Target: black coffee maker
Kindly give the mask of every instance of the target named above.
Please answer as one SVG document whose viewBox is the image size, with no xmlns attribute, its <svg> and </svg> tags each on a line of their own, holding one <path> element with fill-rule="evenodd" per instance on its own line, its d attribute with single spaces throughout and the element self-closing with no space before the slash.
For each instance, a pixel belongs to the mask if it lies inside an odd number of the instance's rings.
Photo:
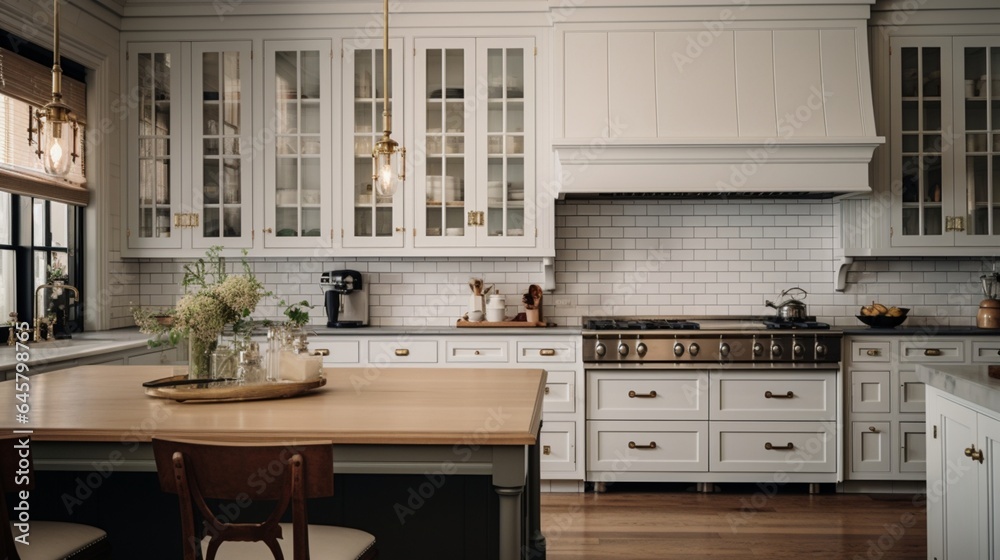
<svg viewBox="0 0 1000 560">
<path fill-rule="evenodd" d="M 368 307 L 368 294 L 364 287 L 362 274 L 354 270 L 338 270 L 321 273 L 320 284 L 326 288 L 325 305 L 328 319 L 327 326 L 331 328 L 339 328 L 362 327 L 367 325 L 369 316 Z"/>
</svg>

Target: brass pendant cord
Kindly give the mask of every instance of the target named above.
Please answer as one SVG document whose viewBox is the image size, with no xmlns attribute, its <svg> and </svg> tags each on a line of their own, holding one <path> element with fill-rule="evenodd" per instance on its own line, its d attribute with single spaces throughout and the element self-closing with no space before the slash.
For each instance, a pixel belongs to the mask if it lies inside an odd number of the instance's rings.
<svg viewBox="0 0 1000 560">
<path fill-rule="evenodd" d="M 383 117 L 384 139 L 389 140 L 391 133 L 391 117 L 389 101 L 390 96 L 388 87 L 389 85 L 389 28 L 388 24 L 389 12 L 389 0 L 383 0 L 384 14 L 383 55 L 383 90 L 384 96 Z"/>
<path fill-rule="evenodd" d="M 54 35 L 53 42 L 53 57 L 52 80 L 52 97 L 54 102 L 61 102 L 61 82 L 62 72 L 60 63 L 59 46 L 59 0 L 53 0 L 54 8 L 53 7 L 54 20 L 53 31 Z"/>
</svg>

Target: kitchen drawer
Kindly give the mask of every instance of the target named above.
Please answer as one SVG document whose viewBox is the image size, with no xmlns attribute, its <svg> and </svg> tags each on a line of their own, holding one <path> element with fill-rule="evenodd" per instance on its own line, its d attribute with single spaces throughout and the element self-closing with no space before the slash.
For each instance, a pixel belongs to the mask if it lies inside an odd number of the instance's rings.
<svg viewBox="0 0 1000 560">
<path fill-rule="evenodd" d="M 618 370 L 589 370 L 587 374 L 587 419 L 607 420 L 708 420 L 708 372 L 696 370 L 625 372 Z"/>
<path fill-rule="evenodd" d="M 577 361 L 577 346 L 575 342 L 569 341 L 552 342 L 527 340 L 516 342 L 518 363 L 550 363 L 555 362 L 572 363 Z"/>
<path fill-rule="evenodd" d="M 544 422 L 540 435 L 541 452 L 540 457 L 540 468 L 544 479 L 544 473 L 561 472 L 572 472 L 576 470 L 576 422 Z"/>
<path fill-rule="evenodd" d="M 373 364 L 391 363 L 396 364 L 422 364 L 438 362 L 438 345 L 436 340 L 409 340 L 405 341 L 389 340 L 371 340 L 368 347 L 369 355 L 368 361 Z"/>
<path fill-rule="evenodd" d="M 914 341 L 902 340 L 899 344 L 899 362 L 946 363 L 960 363 L 964 361 L 964 341 L 960 340 L 936 341 Z"/>
<path fill-rule="evenodd" d="M 609 421 L 588 421 L 588 438 L 587 443 L 588 471 L 660 471 L 705 472 L 708 467 L 707 439 L 708 421 L 674 421 L 668 422 L 646 421 L 623 422 Z"/>
<path fill-rule="evenodd" d="M 987 363 L 996 364 L 1000 363 L 1000 341 L 972 341 L 972 362 L 977 363 Z"/>
<path fill-rule="evenodd" d="M 445 361 L 451 363 L 505 363 L 509 361 L 509 343 L 504 340 L 467 340 L 463 337 L 455 340 L 447 340 L 445 344 L 446 352 Z"/>
<path fill-rule="evenodd" d="M 543 404 L 543 413 L 572 413 L 576 411 L 576 371 L 569 371 L 548 370 L 547 379 L 544 391 Z"/>
<path fill-rule="evenodd" d="M 323 359 L 324 365 L 361 364 L 361 342 L 358 340 L 316 340 L 314 339 L 310 341 L 309 350 L 314 353 L 317 350 L 325 350 L 329 352 Z"/>
<path fill-rule="evenodd" d="M 808 370 L 789 372 L 767 372 L 729 370 L 712 374 L 710 396 L 710 419 L 715 420 L 836 420 L 837 402 L 836 372 Z"/>
<path fill-rule="evenodd" d="M 861 472 L 870 473 L 875 472 L 888 473 L 891 469 L 891 441 L 890 422 L 886 421 L 873 422 L 869 421 L 856 421 L 851 423 L 852 434 L 851 441 L 851 472 Z"/>
<path fill-rule="evenodd" d="M 918 380 L 915 371 L 899 371 L 899 411 L 905 413 L 925 413 L 926 399 L 925 394 L 926 388 L 924 383 Z"/>
<path fill-rule="evenodd" d="M 890 398 L 890 371 L 863 371 L 853 370 L 849 373 L 850 379 L 850 411 L 857 413 L 863 412 L 884 413 L 889 413 L 891 409 Z"/>
<path fill-rule="evenodd" d="M 890 362 L 891 342 L 887 341 L 869 342 L 855 341 L 851 343 L 851 362 Z"/>
<path fill-rule="evenodd" d="M 772 472 L 831 473 L 837 471 L 837 446 L 836 425 L 832 422 L 712 422 L 710 426 L 710 470 L 720 472 Z"/>
</svg>

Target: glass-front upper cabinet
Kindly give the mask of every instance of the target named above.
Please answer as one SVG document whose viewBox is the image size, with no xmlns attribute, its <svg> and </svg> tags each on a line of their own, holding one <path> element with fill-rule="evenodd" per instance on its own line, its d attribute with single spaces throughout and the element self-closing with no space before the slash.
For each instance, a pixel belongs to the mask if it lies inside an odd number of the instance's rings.
<svg viewBox="0 0 1000 560">
<path fill-rule="evenodd" d="M 349 39 L 344 41 L 343 56 L 344 155 L 343 182 L 343 246 L 348 247 L 403 247 L 405 240 L 403 213 L 404 193 L 402 188 L 391 197 L 378 197 L 372 190 L 372 152 L 374 143 L 382 137 L 385 87 L 383 73 L 383 49 L 372 47 L 372 39 Z M 403 89 L 402 39 L 390 39 L 389 76 L 389 101 L 392 120 L 392 137 L 403 144 L 404 132 L 403 105 L 395 101 Z M 406 186 L 412 185 L 412 178 L 407 176 Z"/>
<path fill-rule="evenodd" d="M 892 244 L 896 246 L 924 246 L 951 245 L 953 241 L 949 228 L 953 227 L 954 199 L 951 181 L 950 133 L 952 129 L 950 39 L 923 38 L 916 40 L 908 38 L 894 39 L 891 76 L 893 137 L 891 144 L 891 171 L 893 202 Z"/>
<path fill-rule="evenodd" d="M 185 226 L 186 215 L 181 214 L 182 159 L 179 155 L 181 150 L 181 47 L 179 43 L 132 43 L 127 46 L 126 54 L 128 91 L 135 91 L 135 103 L 131 103 L 128 110 L 127 175 L 128 224 L 126 233 L 128 248 L 180 248 L 182 241 L 179 228 Z"/>
<path fill-rule="evenodd" d="M 192 47 L 193 83 L 192 110 L 192 204 L 194 212 L 200 216 L 200 224 L 193 228 L 194 236 L 191 244 L 198 249 L 217 245 L 248 248 L 252 246 L 252 179 L 249 161 L 251 130 L 251 44 L 247 42 L 230 43 L 195 43 Z"/>
<path fill-rule="evenodd" d="M 957 132 L 956 137 L 956 184 L 964 189 L 965 196 L 957 203 L 966 220 L 959 234 L 965 236 L 957 244 L 996 246 L 1000 233 L 1000 38 L 994 37 L 955 38 L 955 68 L 963 71 L 956 79 L 955 87 Z"/>
<path fill-rule="evenodd" d="M 535 100 L 528 95 L 534 91 L 533 40 L 481 39 L 477 42 L 478 68 L 482 76 L 477 82 L 486 84 L 485 110 L 478 113 L 479 138 L 485 137 L 485 142 L 477 145 L 477 161 L 482 162 L 477 168 L 477 185 L 481 192 L 485 184 L 485 197 L 478 197 L 477 234 L 477 246 L 534 246 L 534 176 L 535 135 L 533 131 Z"/>
<path fill-rule="evenodd" d="M 524 247 L 534 246 L 534 52 L 532 39 L 417 39 L 416 44 L 416 134 L 417 144 L 415 197 L 417 206 L 415 245 L 426 247 L 469 247 L 473 246 Z"/>
<path fill-rule="evenodd" d="M 264 78 L 265 126 L 274 142 L 265 142 L 264 183 L 265 222 L 263 229 L 265 247 L 330 247 L 333 238 L 331 200 L 331 42 L 326 40 L 265 41 Z"/>
</svg>

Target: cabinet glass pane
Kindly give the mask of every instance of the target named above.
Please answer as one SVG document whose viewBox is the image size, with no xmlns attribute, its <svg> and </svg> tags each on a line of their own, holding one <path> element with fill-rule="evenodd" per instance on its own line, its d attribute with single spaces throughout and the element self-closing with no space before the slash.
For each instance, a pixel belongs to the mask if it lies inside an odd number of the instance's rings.
<svg viewBox="0 0 1000 560">
<path fill-rule="evenodd" d="M 466 156 L 464 132 L 471 124 L 466 122 L 464 81 L 464 68 L 465 52 L 461 49 L 428 49 L 426 53 L 427 129 L 425 139 L 427 153 L 425 161 L 426 169 L 426 194 L 425 207 L 426 229 L 424 235 L 432 237 L 447 236 L 465 236 L 467 222 L 464 181 Z"/>
<path fill-rule="evenodd" d="M 997 235 L 1000 231 L 998 220 L 1000 216 L 1000 187 L 998 183 L 1000 168 L 1000 141 L 997 137 L 1000 130 L 1000 48 L 968 47 L 964 50 L 964 72 L 966 140 L 965 182 L 968 223 L 966 233 L 970 235 Z"/>
<path fill-rule="evenodd" d="M 498 91 L 491 86 L 491 100 L 488 105 L 486 146 L 488 170 L 486 226 L 488 237 L 510 236 L 517 237 L 524 235 L 524 155 L 525 148 L 524 127 L 523 75 L 524 71 L 523 49 L 491 49 L 487 51 L 488 77 L 490 83 L 502 86 Z"/>
<path fill-rule="evenodd" d="M 358 237 L 376 237 L 393 236 L 393 197 L 376 197 L 372 188 L 372 152 L 375 142 L 381 138 L 384 125 L 383 118 L 384 105 L 383 50 L 355 50 L 354 57 L 354 116 L 353 137 L 354 227 L 353 236 Z M 392 108 L 392 97 L 394 93 L 392 79 L 392 52 L 390 48 L 389 82 L 390 112 Z M 438 136 L 434 154 L 441 154 L 443 149 L 443 139 Z M 436 122 L 440 123 L 441 119 L 439 114 Z"/>
<path fill-rule="evenodd" d="M 202 157 L 202 206 L 199 211 L 203 214 L 202 236 L 207 238 L 240 237 L 243 232 L 231 228 L 240 225 L 241 220 L 230 218 L 224 228 L 223 216 L 240 215 L 243 198 L 241 192 L 240 124 L 242 83 L 239 52 L 206 52 L 201 55 L 202 70 L 201 75 L 202 119 L 200 144 L 203 148 Z"/>
<path fill-rule="evenodd" d="M 138 236 L 146 238 L 169 237 L 171 233 L 169 175 L 170 156 L 168 147 L 172 131 L 170 127 L 171 101 L 170 81 L 172 60 L 170 53 L 137 53 L 137 59 L 138 135 L 139 215 Z"/>
<path fill-rule="evenodd" d="M 319 211 L 321 204 L 321 164 L 322 142 L 321 131 L 322 121 L 320 117 L 323 92 L 320 76 L 321 51 L 279 51 L 275 53 L 275 130 L 276 161 L 275 166 L 275 235 L 282 237 L 320 237 Z"/>
<path fill-rule="evenodd" d="M 920 235 L 942 235 L 944 227 L 942 191 L 944 187 L 942 171 L 942 139 L 943 111 L 941 99 L 941 49 L 936 47 L 909 47 L 901 49 L 901 73 L 898 77 L 901 87 L 901 129 L 903 133 L 900 139 L 902 156 L 899 162 L 901 183 L 902 221 L 901 234 L 905 236 Z"/>
</svg>

